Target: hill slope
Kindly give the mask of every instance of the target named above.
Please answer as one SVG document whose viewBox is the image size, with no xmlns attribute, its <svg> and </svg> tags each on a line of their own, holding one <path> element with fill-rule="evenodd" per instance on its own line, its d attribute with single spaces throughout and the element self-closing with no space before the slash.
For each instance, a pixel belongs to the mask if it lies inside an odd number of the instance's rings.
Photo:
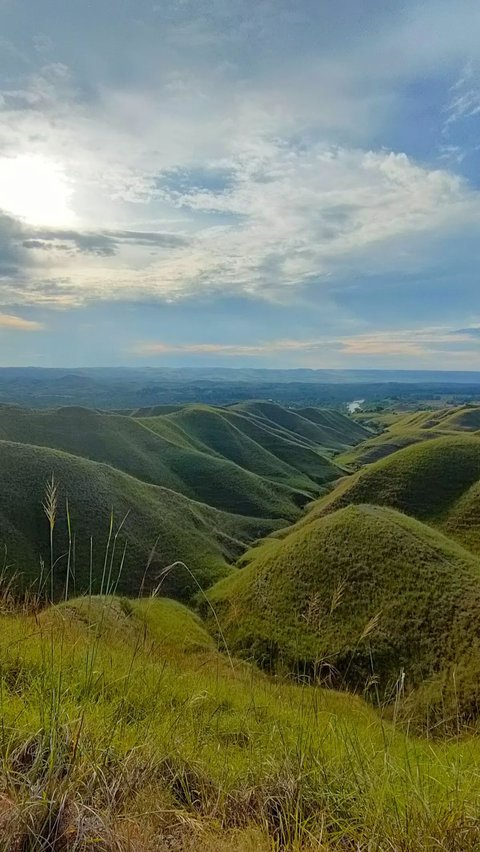
<svg viewBox="0 0 480 852">
<path fill-rule="evenodd" d="M 77 589 L 84 591 L 90 584 L 88 541 L 94 537 L 92 581 L 98 590 L 103 570 L 102 553 L 108 529 L 110 508 L 114 506 L 117 522 L 129 511 L 120 539 L 128 541 L 125 571 L 119 588 L 129 593 L 137 592 L 150 550 L 159 538 L 158 553 L 150 573 L 152 582 L 160 567 L 178 559 L 187 562 L 203 585 L 210 585 L 251 541 L 299 518 L 302 506 L 324 492 L 326 483 L 338 478 L 342 471 L 321 446 L 274 423 L 233 410 L 194 405 L 152 411 L 153 416 L 141 417 L 95 411 L 78 407 L 36 411 L 0 405 L 0 460 L 5 478 L 0 495 L 0 543 L 8 549 L 8 563 L 31 579 L 38 571 L 39 557 L 46 559 L 47 529 L 41 506 L 46 480 L 54 472 L 64 495 L 68 494 L 73 525 L 77 535 L 75 544 Z M 171 577 L 165 581 L 165 590 L 183 597 L 194 589 L 195 583 L 183 572 L 183 578 Z M 276 417 L 290 423 L 304 423 L 316 434 L 318 426 L 278 406 L 272 406 Z M 57 555 L 66 549 L 65 522 L 56 549 Z M 332 417 L 340 432 L 350 426 L 349 419 Z M 57 594 L 66 578 L 58 571 Z M 355 429 L 350 438 L 359 437 Z"/>
<path fill-rule="evenodd" d="M 248 434 L 243 418 L 224 411 L 204 406 L 197 405 L 185 408 L 166 417 L 155 417 L 140 420 L 144 425 L 161 435 L 165 428 L 173 428 L 198 451 L 214 457 L 223 459 L 253 473 L 274 481 L 286 484 L 290 487 L 318 491 L 315 481 L 296 467 L 288 464 Z M 325 460 L 324 469 L 331 468 L 331 477 L 336 477 L 340 473 L 337 467 Z M 328 481 L 327 472 L 323 480 Z"/>
<path fill-rule="evenodd" d="M 285 408 L 273 402 L 260 400 L 241 403 L 231 406 L 230 411 L 240 412 L 268 426 L 278 432 L 285 432 L 290 433 L 307 444 L 317 445 L 336 451 L 343 447 L 350 446 L 369 436 L 369 430 L 345 415 L 337 412 L 313 408 L 299 409 L 295 410 Z"/>
<path fill-rule="evenodd" d="M 314 423 L 322 430 L 322 443 L 328 447 L 339 450 L 352 445 L 356 444 L 369 438 L 371 434 L 369 429 L 356 420 L 337 411 L 312 407 L 297 410 L 297 414 Z"/>
<path fill-rule="evenodd" d="M 191 446 L 162 417 L 162 435 L 147 428 L 140 421 L 127 417 L 73 407 L 52 411 L 39 412 L 0 407 L 0 438 L 64 451 L 82 457 L 109 464 L 145 482 L 169 488 L 191 498 L 230 512 L 261 517 L 294 518 L 298 513 L 298 508 L 320 490 L 304 476 L 298 483 L 311 489 L 303 493 L 273 475 L 268 479 L 257 473 Z"/>
<path fill-rule="evenodd" d="M 117 577 L 125 543 L 127 548 L 118 588 L 121 593 L 138 593 L 151 551 L 156 548 L 144 583 L 147 589 L 156 583 L 161 568 L 177 560 L 185 561 L 201 585 L 208 585 L 229 570 L 228 564 L 242 552 L 247 542 L 271 531 L 279 522 L 232 515 L 193 501 L 171 490 L 146 484 L 111 467 L 48 449 L 0 441 L 0 468 L 2 472 L 2 487 L 0 491 L 0 544 L 5 550 L 9 570 L 21 572 L 26 583 L 38 577 L 40 556 L 49 565 L 48 523 L 42 507 L 46 483 L 53 473 L 59 486 L 55 539 L 55 557 L 62 557 L 55 569 L 55 588 L 58 595 L 65 587 L 68 545 L 65 500 L 68 496 L 72 532 L 75 536 L 74 563 L 71 568 L 70 588 L 85 592 L 92 584 L 94 592 L 99 590 L 106 563 L 106 576 Z M 165 593 L 187 599 L 198 587 L 182 568 L 167 576 L 162 588 Z M 114 532 L 126 515 L 112 558 L 113 537 L 105 564 L 111 509 L 115 517 Z M 90 570 L 90 536 L 93 541 L 93 562 Z"/>
<path fill-rule="evenodd" d="M 388 696 L 404 669 L 407 687 L 415 686 L 470 648 L 480 613 L 480 568 L 471 554 L 430 528 L 391 509 L 363 505 L 345 508 L 291 531 L 283 540 L 270 540 L 249 552 L 242 570 L 219 582 L 209 593 L 230 647 L 236 652 L 255 659 L 266 668 L 321 675 L 331 682 L 362 690 L 374 678 L 381 696 Z"/>
<path fill-rule="evenodd" d="M 304 524 L 319 516 L 350 504 L 369 503 L 391 507 L 438 526 L 470 546 L 476 541 L 476 548 L 480 547 L 480 520 L 475 509 L 480 507 L 480 438 L 472 435 L 458 435 L 440 438 L 405 448 L 345 479 L 328 495 L 317 502 L 309 513 L 299 523 Z"/>
<path fill-rule="evenodd" d="M 349 419 L 339 414 L 336 426 L 337 432 L 318 429 L 296 413 L 270 403 L 248 403 L 227 408 L 216 408 L 198 405 L 185 406 L 168 416 L 141 419 L 144 424 L 161 433 L 166 427 L 178 429 L 179 433 L 201 451 L 209 451 L 265 476 L 286 481 L 293 487 L 317 490 L 318 486 L 338 478 L 342 471 L 331 459 L 332 452 L 361 440 L 362 436 L 353 428 Z M 311 437 L 307 438 L 301 433 L 304 426 L 311 431 Z M 370 433 L 363 429 L 363 436 Z M 270 416 L 264 417 L 265 410 Z"/>
<path fill-rule="evenodd" d="M 255 852 L 324 850 L 474 850 L 480 845 L 480 823 L 478 818 L 480 741 L 477 736 L 441 743 L 408 737 L 380 717 L 358 697 L 273 679 L 218 653 L 195 614 L 173 601 L 86 598 L 34 614 L 0 613 L 0 659 L 2 694 L 2 737 L 0 833 L 2 849 L 12 852 L 23 850 L 131 852 Z"/>
<path fill-rule="evenodd" d="M 358 466 L 373 463 L 392 454 L 398 450 L 414 444 L 455 433 L 475 432 L 480 430 L 480 406 L 462 406 L 454 408 L 451 407 L 432 411 L 423 411 L 401 415 L 379 416 L 379 426 L 384 418 L 386 427 L 378 436 L 368 438 L 360 445 L 343 453 L 338 459 L 341 464 Z"/>
</svg>

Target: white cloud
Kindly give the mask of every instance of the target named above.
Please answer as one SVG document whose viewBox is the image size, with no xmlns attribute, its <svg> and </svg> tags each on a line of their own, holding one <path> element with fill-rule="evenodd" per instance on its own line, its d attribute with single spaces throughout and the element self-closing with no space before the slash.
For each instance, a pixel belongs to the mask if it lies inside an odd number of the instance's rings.
<svg viewBox="0 0 480 852">
<path fill-rule="evenodd" d="M 308 283 L 329 289 L 357 276 L 429 267 L 443 239 L 480 223 L 480 196 L 452 172 L 417 164 L 403 154 L 368 146 L 369 133 L 379 137 L 396 104 L 396 86 L 432 70 L 441 62 L 452 69 L 467 52 L 478 51 L 479 15 L 466 0 L 403 4 L 395 13 L 382 10 L 356 26 L 356 19 L 338 9 L 325 28 L 323 19 L 293 11 L 290 3 L 247 3 L 239 0 L 227 8 L 221 3 L 159 3 L 157 24 L 162 36 L 162 51 L 145 40 L 145 52 L 136 51 L 134 23 L 124 59 L 133 79 L 127 86 L 113 83 L 92 47 L 93 78 L 83 86 L 65 64 L 53 62 L 3 87 L 0 136 L 3 156 L 46 159 L 68 189 L 68 212 L 86 235 L 123 229 L 159 231 L 188 236 L 183 245 L 156 247 L 122 242 L 118 250 L 76 255 L 59 247 L 48 253 L 31 244 L 23 272 L 3 282 L 0 299 L 72 305 L 98 299 L 177 298 L 213 291 L 255 294 L 275 300 Z M 218 169 L 230 175 L 224 191 L 203 188 L 195 173 Z M 52 209 L 45 197 L 48 224 L 65 228 L 65 211 Z M 459 101 L 455 109 L 474 109 L 472 102 Z M 28 216 L 28 192 L 20 212 Z M 268 56 L 257 48 L 270 45 Z M 38 193 L 32 185 L 38 215 Z"/>
<path fill-rule="evenodd" d="M 60 282 L 51 300 L 68 292 L 79 303 L 99 298 L 112 299 L 160 297 L 174 299 L 210 291 L 252 293 L 274 299 L 284 290 L 316 282 L 318 288 L 339 286 L 344 276 L 409 269 L 422 261 L 429 242 L 480 224 L 480 194 L 470 189 L 462 179 L 446 170 L 434 170 L 419 166 L 404 155 L 320 146 L 298 147 L 276 140 L 259 139 L 228 158 L 209 162 L 207 166 L 228 172 L 227 188 L 214 191 L 206 189 L 161 189 L 162 202 L 173 220 L 182 211 L 185 221 L 169 230 L 165 245 L 117 240 L 114 253 L 106 231 L 102 232 L 108 248 L 83 255 L 81 266 L 73 252 L 62 251 L 61 238 L 69 239 L 68 232 L 59 230 L 60 245 L 46 257 L 39 240 L 26 243 L 38 265 L 28 274 L 31 282 L 54 279 Z M 19 282 L 17 297 L 35 298 L 35 289 L 26 292 Z M 84 243 L 90 245 L 92 233 L 85 230 Z M 209 224 L 220 216 L 223 223 Z"/>
</svg>

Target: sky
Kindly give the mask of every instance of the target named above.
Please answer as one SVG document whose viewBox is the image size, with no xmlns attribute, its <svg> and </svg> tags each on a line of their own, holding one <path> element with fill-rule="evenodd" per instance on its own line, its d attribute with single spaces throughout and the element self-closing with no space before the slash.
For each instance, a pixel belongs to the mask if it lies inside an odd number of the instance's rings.
<svg viewBox="0 0 480 852">
<path fill-rule="evenodd" d="M 474 0 L 232 0 L 0 0 L 0 365 L 77 366 L 205 366 L 480 370 L 480 4 Z"/>
</svg>

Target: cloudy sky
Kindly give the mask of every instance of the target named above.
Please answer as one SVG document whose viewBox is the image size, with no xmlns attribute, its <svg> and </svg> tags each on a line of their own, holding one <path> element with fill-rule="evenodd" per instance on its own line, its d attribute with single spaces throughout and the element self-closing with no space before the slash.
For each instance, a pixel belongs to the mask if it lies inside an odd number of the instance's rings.
<svg viewBox="0 0 480 852">
<path fill-rule="evenodd" d="M 480 4 L 473 0 L 202 0 L 0 0 L 0 365 L 181 365 L 480 369 Z"/>
</svg>

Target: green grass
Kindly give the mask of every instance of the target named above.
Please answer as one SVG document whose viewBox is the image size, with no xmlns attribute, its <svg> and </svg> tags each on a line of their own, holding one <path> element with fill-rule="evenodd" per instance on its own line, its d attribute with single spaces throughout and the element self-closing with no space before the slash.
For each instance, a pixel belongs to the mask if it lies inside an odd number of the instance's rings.
<svg viewBox="0 0 480 852">
<path fill-rule="evenodd" d="M 411 429 L 406 429 L 402 431 L 389 431 L 374 438 L 366 441 L 357 447 L 348 450 L 340 454 L 337 460 L 339 464 L 352 469 L 357 469 L 365 465 L 369 465 L 388 457 L 400 450 L 415 444 L 418 444 L 441 437 L 446 434 L 439 431 L 426 431 Z"/>
<path fill-rule="evenodd" d="M 452 529 L 449 525 L 449 515 L 457 511 L 459 503 L 480 478 L 480 440 L 477 436 L 465 435 L 453 435 L 424 442 L 405 448 L 343 480 L 330 494 L 319 500 L 300 523 L 304 523 L 321 514 L 350 504 L 369 503 L 393 507 L 414 517 Z"/>
<path fill-rule="evenodd" d="M 195 580 L 183 569 L 166 576 L 163 588 L 167 593 L 186 600 L 196 589 L 195 579 L 207 586 L 224 574 L 249 543 L 300 517 L 301 507 L 324 492 L 326 483 L 336 479 L 342 471 L 324 453 L 323 448 L 293 433 L 253 421 L 250 417 L 228 410 L 198 405 L 178 407 L 172 406 L 143 412 L 109 414 L 77 407 L 38 411 L 0 405 L 0 458 L 4 480 L 0 495 L 0 546 L 7 549 L 5 565 L 10 572 L 20 572 L 26 584 L 37 579 L 39 571 L 58 596 L 70 579 L 79 592 L 90 586 L 99 591 L 105 574 L 115 577 L 122 563 L 118 591 L 137 594 L 149 562 L 145 580 L 149 589 L 159 578 L 161 569 L 179 558 L 193 571 Z M 44 486 L 53 473 L 59 485 L 59 505 L 55 536 L 55 558 L 59 559 L 53 584 L 47 575 L 51 568 L 39 569 L 39 555 L 48 563 L 48 529 L 42 506 Z M 112 549 L 117 525 L 122 524 L 113 558 L 110 550 L 105 560 L 111 511 L 114 517 L 110 545 Z M 73 534 L 69 540 L 66 513 L 67 497 Z M 122 564 L 123 546 L 129 542 Z M 346 425 L 338 421 L 339 432 Z"/>
<path fill-rule="evenodd" d="M 43 412 L 39 412 L 6 407 L 0 409 L 0 435 L 3 439 L 61 450 L 80 457 L 108 464 L 144 482 L 168 488 L 190 498 L 230 512 L 249 516 L 291 518 L 298 514 L 298 508 L 319 491 L 305 476 L 298 484 L 307 490 L 303 492 L 291 487 L 284 474 L 265 478 L 262 469 L 255 471 L 245 469 L 225 458 L 214 456 L 197 446 L 192 446 L 181 431 L 166 417 L 160 418 L 161 430 L 148 428 L 140 420 L 120 415 L 108 414 L 75 407 Z"/>
<path fill-rule="evenodd" d="M 58 487 L 55 532 L 55 557 L 54 586 L 56 594 L 63 594 L 68 572 L 70 589 L 83 592 L 92 586 L 98 592 L 109 576 L 113 584 L 119 574 L 118 592 L 137 595 L 144 581 L 147 590 L 158 582 L 162 568 L 177 560 L 186 562 L 199 583 L 206 586 L 230 570 L 229 564 L 241 554 L 247 544 L 281 525 L 279 521 L 229 514 L 199 503 L 168 489 L 146 484 L 111 467 L 49 449 L 0 441 L 0 462 L 2 473 L 2 487 L 0 491 L 0 547 L 6 549 L 6 563 L 9 573 L 20 572 L 25 585 L 38 580 L 40 555 L 45 561 L 43 576 L 46 581 L 50 563 L 48 525 L 42 505 L 47 480 L 54 474 Z M 163 591 L 185 600 L 197 589 L 196 584 L 186 571 L 179 569 L 165 577 Z M 66 508 L 67 499 L 71 526 L 70 549 Z M 113 511 L 113 523 L 109 542 L 109 528 Z M 92 562 L 89 554 L 92 537 Z"/>
<path fill-rule="evenodd" d="M 475 849 L 480 841 L 478 761 L 480 754 L 476 738 L 438 744 L 408 737 L 354 696 L 270 679 L 244 663 L 231 663 L 217 652 L 196 616 L 172 601 L 144 601 L 107 599 L 77 600 L 35 616 L 0 615 L 0 745 L 1 765 L 0 832 L 5 850 L 160 852 L 187 850 L 264 852 L 276 850 Z"/>
<path fill-rule="evenodd" d="M 297 414 L 316 424 L 322 431 L 323 438 L 322 439 L 324 446 L 337 450 L 343 449 L 348 446 L 354 445 L 369 438 L 371 434 L 370 429 L 354 419 L 345 415 L 337 411 L 309 407 L 297 410 Z"/>
<path fill-rule="evenodd" d="M 242 428 L 240 418 L 229 417 L 227 413 L 204 406 L 197 405 L 186 408 L 167 417 L 155 417 L 142 419 L 142 423 L 151 430 L 158 433 L 163 433 L 165 426 L 176 429 L 194 447 L 195 451 L 219 466 L 223 465 L 225 478 L 234 467 L 292 489 L 299 489 L 311 494 L 319 491 L 318 485 L 309 477 L 294 465 L 289 465 L 249 436 Z"/>
<path fill-rule="evenodd" d="M 366 688 L 372 698 L 384 700 L 395 695 L 395 686 L 404 673 L 403 691 L 407 693 L 468 651 L 476 640 L 476 627 L 480 613 L 480 567 L 477 560 L 467 551 L 434 530 L 393 510 L 365 505 L 347 507 L 295 529 L 282 539 L 267 540 L 244 557 L 242 570 L 219 582 L 208 594 L 218 613 L 227 642 L 235 652 L 252 659 L 269 669 L 319 677 L 328 682 L 358 690 Z"/>
<path fill-rule="evenodd" d="M 480 430 L 480 407 L 471 405 L 457 408 L 456 410 L 450 411 L 442 422 L 442 428 L 448 429 L 454 431 L 465 431 L 474 432 Z"/>
<path fill-rule="evenodd" d="M 107 413 L 76 407 L 48 411 L 35 411 L 12 406 L 0 406 L 0 439 L 48 447 L 109 464 L 143 481 L 170 488 L 190 497 L 230 511 L 236 511 L 234 493 L 221 490 L 222 481 L 234 480 L 236 500 L 255 500 L 255 490 L 264 487 L 263 478 L 277 486 L 280 498 L 298 502 L 298 491 L 318 494 L 318 485 L 336 478 L 340 473 L 328 456 L 329 452 L 358 442 L 367 432 L 341 414 L 313 409 L 308 410 L 326 422 L 322 428 L 280 406 L 272 406 L 291 427 L 291 431 L 268 419 L 248 416 L 234 409 L 223 409 L 200 405 L 181 407 L 168 406 L 152 409 L 147 415 L 142 410 L 133 414 Z M 218 492 L 210 487 L 212 479 L 220 480 Z M 312 431 L 307 439 L 298 424 Z"/>
<path fill-rule="evenodd" d="M 411 413 L 381 413 L 376 415 L 362 415 L 362 422 L 366 425 L 370 424 L 382 433 L 366 440 L 358 446 L 348 449 L 338 457 L 338 464 L 356 467 L 375 462 L 413 444 L 442 437 L 457 432 L 474 432 L 480 430 L 480 407 L 470 406 L 457 407 Z"/>
<path fill-rule="evenodd" d="M 338 477 L 340 469 L 329 459 L 332 451 L 362 439 L 352 428 L 348 418 L 336 420 L 336 431 L 321 430 L 294 412 L 269 403 L 247 403 L 224 409 L 197 405 L 184 407 L 167 418 L 157 419 L 158 426 L 163 429 L 165 421 L 180 428 L 197 446 L 211 451 L 250 469 L 254 469 L 263 475 L 288 480 L 293 487 L 312 488 L 312 483 L 324 484 Z M 307 438 L 302 433 L 303 426 L 312 434 Z M 271 417 L 261 415 L 264 408 Z M 326 416 L 335 413 L 325 412 Z"/>
<path fill-rule="evenodd" d="M 0 408 L 0 544 L 7 548 L 0 584 L 0 850 L 7 852 L 262 852 L 467 850 L 480 848 L 478 720 L 480 716 L 480 564 L 454 537 L 475 550 L 480 530 L 480 443 L 471 409 L 422 412 L 388 421 L 396 441 L 414 434 L 429 438 L 342 480 L 292 527 L 282 528 L 282 518 L 298 519 L 300 504 L 343 474 L 337 453 L 369 434 L 348 417 L 315 409 L 291 411 L 263 401 L 221 409 L 192 405 L 108 415 L 75 408 L 40 414 Z M 45 594 L 51 593 L 50 562 L 55 597 L 69 599 L 42 611 L 34 594 L 15 604 L 13 572 L 22 572 L 24 586 L 42 574 Z M 188 601 L 196 592 L 199 615 L 177 601 L 134 595 L 154 588 L 162 576 L 160 591 Z M 48 498 L 44 485 L 53 473 L 55 485 Z M 53 560 L 50 551 L 48 513 L 52 518 Z M 247 543 L 273 533 L 246 553 Z M 214 503 L 244 512 L 220 511 Z M 203 493 L 211 505 L 191 498 Z M 219 580 L 206 594 L 197 590 Z"/>
</svg>

